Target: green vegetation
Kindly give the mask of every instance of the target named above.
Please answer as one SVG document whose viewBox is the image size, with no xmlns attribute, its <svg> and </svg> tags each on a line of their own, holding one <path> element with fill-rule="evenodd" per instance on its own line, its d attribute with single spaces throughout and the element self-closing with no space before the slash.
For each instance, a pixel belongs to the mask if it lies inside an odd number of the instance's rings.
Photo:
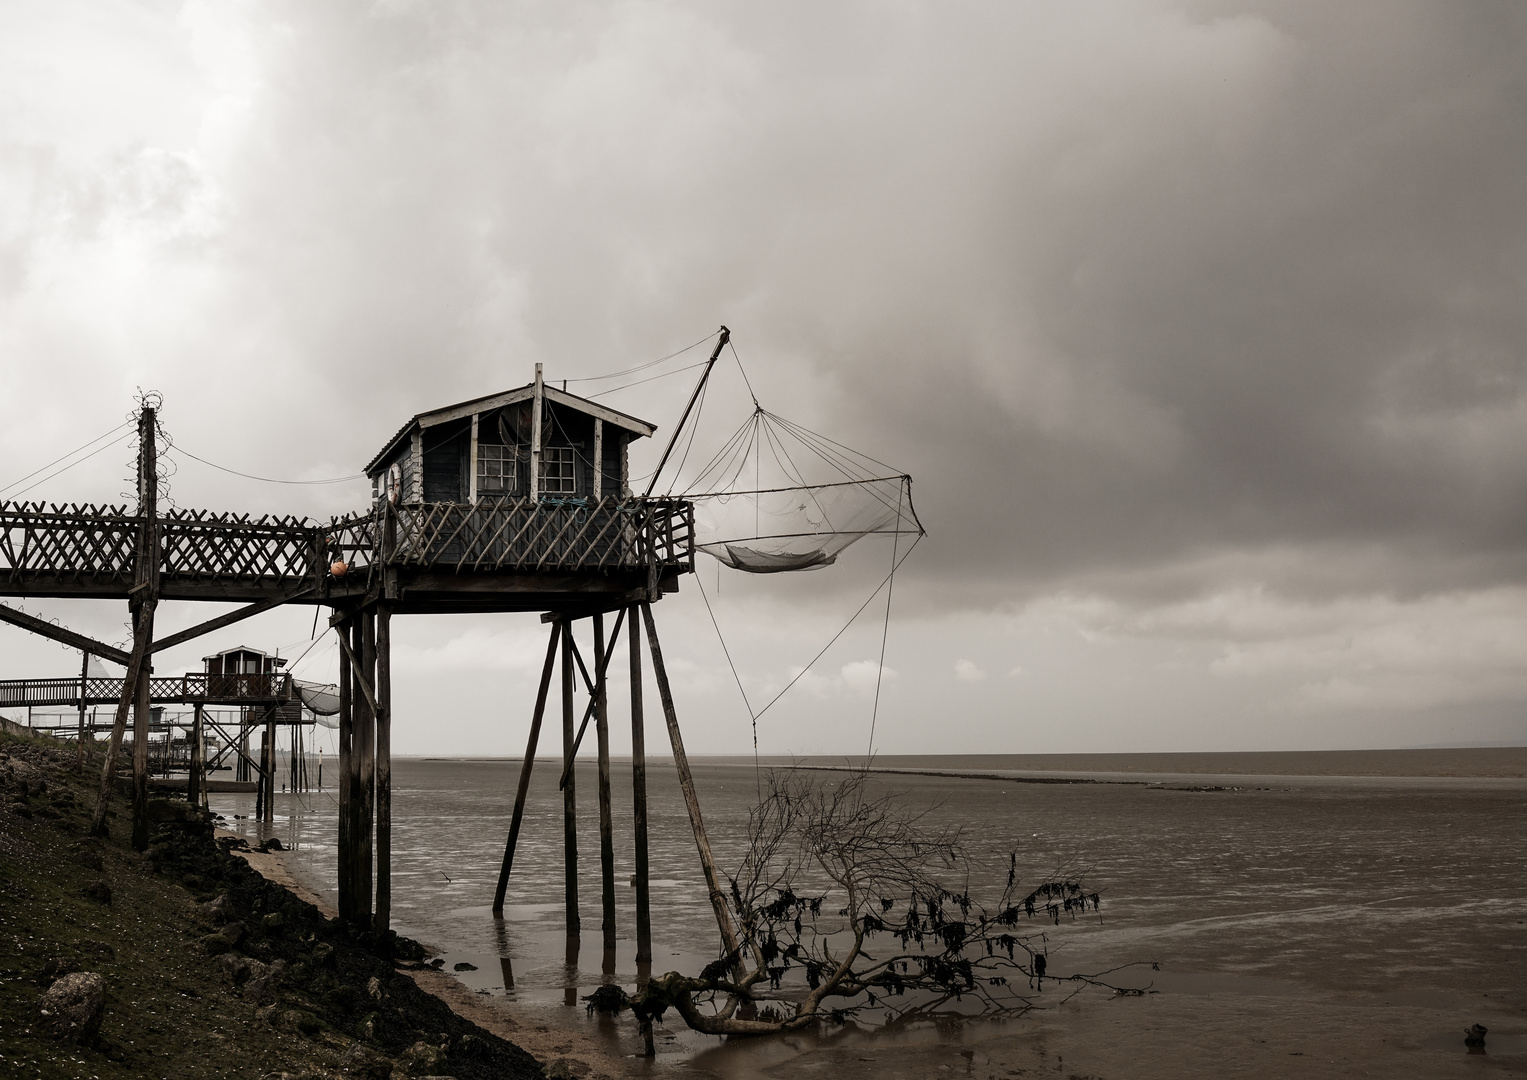
<svg viewBox="0 0 1527 1080">
<path fill-rule="evenodd" d="M 540 1077 L 543 1070 L 526 1052 L 460 1018 L 397 969 L 423 959 L 421 947 L 405 938 L 364 938 L 268 881 L 213 841 L 211 822 L 181 801 L 153 800 L 151 846 L 140 856 L 127 845 L 130 814 L 124 801 L 114 800 L 106 840 L 87 836 L 94 762 L 77 771 L 73 752 L 50 742 L 0 734 L 0 1018 L 0 1075 L 43 1078 L 336 1076 L 450 1075 L 461 1079 Z M 53 980 L 74 971 L 95 972 L 105 979 L 105 1009 L 99 1032 L 80 1045 L 50 1031 L 38 1003 Z"/>
</svg>

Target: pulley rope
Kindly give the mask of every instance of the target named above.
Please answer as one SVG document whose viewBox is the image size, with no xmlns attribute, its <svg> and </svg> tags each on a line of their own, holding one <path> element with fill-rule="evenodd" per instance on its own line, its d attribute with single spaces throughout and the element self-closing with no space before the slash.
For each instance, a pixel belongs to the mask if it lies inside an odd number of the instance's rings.
<svg viewBox="0 0 1527 1080">
<path fill-rule="evenodd" d="M 894 574 L 897 563 L 896 556 L 900 533 L 893 533 L 893 548 L 891 558 L 891 571 L 887 578 L 887 597 L 879 661 L 877 667 L 877 676 L 869 739 L 866 758 L 866 770 L 873 755 L 874 739 L 878 714 L 878 707 L 883 679 L 885 657 L 894 586 Z M 898 520 L 900 512 L 900 496 L 898 502 Z"/>
<path fill-rule="evenodd" d="M 741 680 L 713 611 L 710 616 L 747 708 L 753 721 L 756 741 L 756 722 L 778 702 L 821 658 L 851 626 L 880 592 L 892 581 L 895 573 L 911 554 L 923 537 L 920 533 L 909 547 L 893 564 L 889 572 L 847 621 L 805 666 L 765 705 L 755 713 L 742 687 Z M 708 598 L 705 604 L 710 611 Z M 700 590 L 704 596 L 703 585 Z"/>
</svg>

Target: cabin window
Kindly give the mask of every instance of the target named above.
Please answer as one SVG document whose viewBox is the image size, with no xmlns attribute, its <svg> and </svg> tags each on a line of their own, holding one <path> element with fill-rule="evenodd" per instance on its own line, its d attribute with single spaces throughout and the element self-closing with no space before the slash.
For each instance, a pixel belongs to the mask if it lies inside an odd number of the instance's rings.
<svg viewBox="0 0 1527 1080">
<path fill-rule="evenodd" d="M 513 492 L 517 487 L 517 455 L 515 447 L 479 443 L 477 463 L 477 489 L 480 494 Z"/>
<path fill-rule="evenodd" d="M 541 467 L 542 475 L 541 491 L 546 494 L 572 494 L 576 493 L 574 450 L 570 447 L 548 447 L 543 451 Z"/>
</svg>

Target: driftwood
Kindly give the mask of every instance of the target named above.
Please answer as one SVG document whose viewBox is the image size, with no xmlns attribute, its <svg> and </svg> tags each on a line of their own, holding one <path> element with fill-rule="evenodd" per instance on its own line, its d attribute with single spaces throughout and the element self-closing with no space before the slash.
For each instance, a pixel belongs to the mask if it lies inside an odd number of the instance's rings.
<svg viewBox="0 0 1527 1080">
<path fill-rule="evenodd" d="M 838 781 L 790 770 L 768 775 L 766 795 L 751 817 L 749 849 L 728 891 L 739 946 L 694 976 L 671 972 L 651 979 L 633 995 L 608 987 L 588 999 L 590 1008 L 613 1013 L 630 1006 L 645 1033 L 670 1008 L 697 1032 L 720 1035 L 763 1035 L 873 1015 L 893 1025 L 950 1015 L 1014 1014 L 1031 1008 L 1046 982 L 1075 992 L 1090 984 L 1133 993 L 1104 981 L 1109 972 L 1058 976 L 1048 973 L 1049 936 L 1061 922 L 1100 917 L 1101 896 L 1072 875 L 1059 874 L 1029 886 L 1019 882 L 1016 855 L 1008 855 L 1007 884 L 991 904 L 980 904 L 968 894 L 970 871 L 959 830 L 933 825 L 927 809 L 912 808 L 894 793 L 876 793 L 863 772 Z"/>
</svg>

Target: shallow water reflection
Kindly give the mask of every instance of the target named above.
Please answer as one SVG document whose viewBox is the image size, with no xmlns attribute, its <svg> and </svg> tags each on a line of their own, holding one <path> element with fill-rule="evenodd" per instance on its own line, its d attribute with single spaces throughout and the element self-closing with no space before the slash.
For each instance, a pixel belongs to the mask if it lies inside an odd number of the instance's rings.
<svg viewBox="0 0 1527 1080">
<path fill-rule="evenodd" d="M 1053 966 L 1088 971 L 1135 959 L 1162 963 L 1162 993 L 1130 1014 L 1166 1022 L 1178 1002 L 1195 1000 L 1241 1017 L 1234 1023 L 1325 1030 L 1303 1012 L 1317 996 L 1383 1000 L 1390 1016 L 1520 1001 L 1527 960 L 1527 853 L 1521 840 L 1527 779 L 1399 779 L 1225 774 L 1233 790 L 1185 790 L 1213 786 L 1204 775 L 1157 774 L 1160 783 L 1038 784 L 902 774 L 878 780 L 916 801 L 943 802 L 934 817 L 965 826 L 1005 870 L 1006 851 L 1016 850 L 1022 875 L 1033 881 L 1061 867 L 1083 867 L 1104 898 L 1101 921 L 1058 928 Z M 503 920 L 490 911 L 519 762 L 402 760 L 394 762 L 394 922 L 397 929 L 476 969 L 460 975 L 467 985 L 526 1014 L 603 1030 L 628 1053 L 640 1048 L 632 1025 L 586 1022 L 579 998 L 604 981 L 635 985 L 629 766 L 614 767 L 619 946 L 612 957 L 600 950 L 596 801 L 585 794 L 579 829 L 584 949 L 569 949 L 562 915 L 562 817 L 556 767 L 544 762 L 534 776 Z M 653 763 L 648 774 L 655 969 L 695 971 L 714 956 L 715 929 L 673 769 Z M 670 1028 L 658 1047 L 671 1067 L 732 1075 L 832 1061 L 849 1076 L 885 1066 L 885 1040 L 859 1049 L 875 1061 L 858 1067 L 831 1048 L 858 1045 L 851 1031 L 741 1049 Z M 292 849 L 291 868 L 319 893 L 334 896 L 334 803 L 331 793 L 277 797 L 275 833 Z M 697 760 L 696 782 L 718 861 L 735 863 L 757 787 L 751 764 Z M 1122 1005 L 1106 1001 L 1085 1005 L 1092 1054 L 1101 1053 Z M 1066 1015 L 1047 1013 L 1042 1023 L 1026 1019 L 1017 1054 L 1035 1055 L 1034 1033 L 1066 1039 Z M 989 1049 L 963 1053 L 933 1039 L 931 1054 L 968 1072 Z M 226 815 L 252 811 L 252 797 L 219 795 L 213 807 Z M 1240 1003 L 1267 1001 L 1287 1020 L 1240 1016 Z M 989 1024 L 983 1034 L 960 1033 L 959 1046 L 997 1037 Z M 1146 1037 L 1126 1023 L 1117 1034 L 1122 1044 Z M 1459 1030 L 1479 1017 L 1468 1012 L 1446 1026 Z M 1151 1075 L 1137 1060 L 1130 1075 Z"/>
</svg>

